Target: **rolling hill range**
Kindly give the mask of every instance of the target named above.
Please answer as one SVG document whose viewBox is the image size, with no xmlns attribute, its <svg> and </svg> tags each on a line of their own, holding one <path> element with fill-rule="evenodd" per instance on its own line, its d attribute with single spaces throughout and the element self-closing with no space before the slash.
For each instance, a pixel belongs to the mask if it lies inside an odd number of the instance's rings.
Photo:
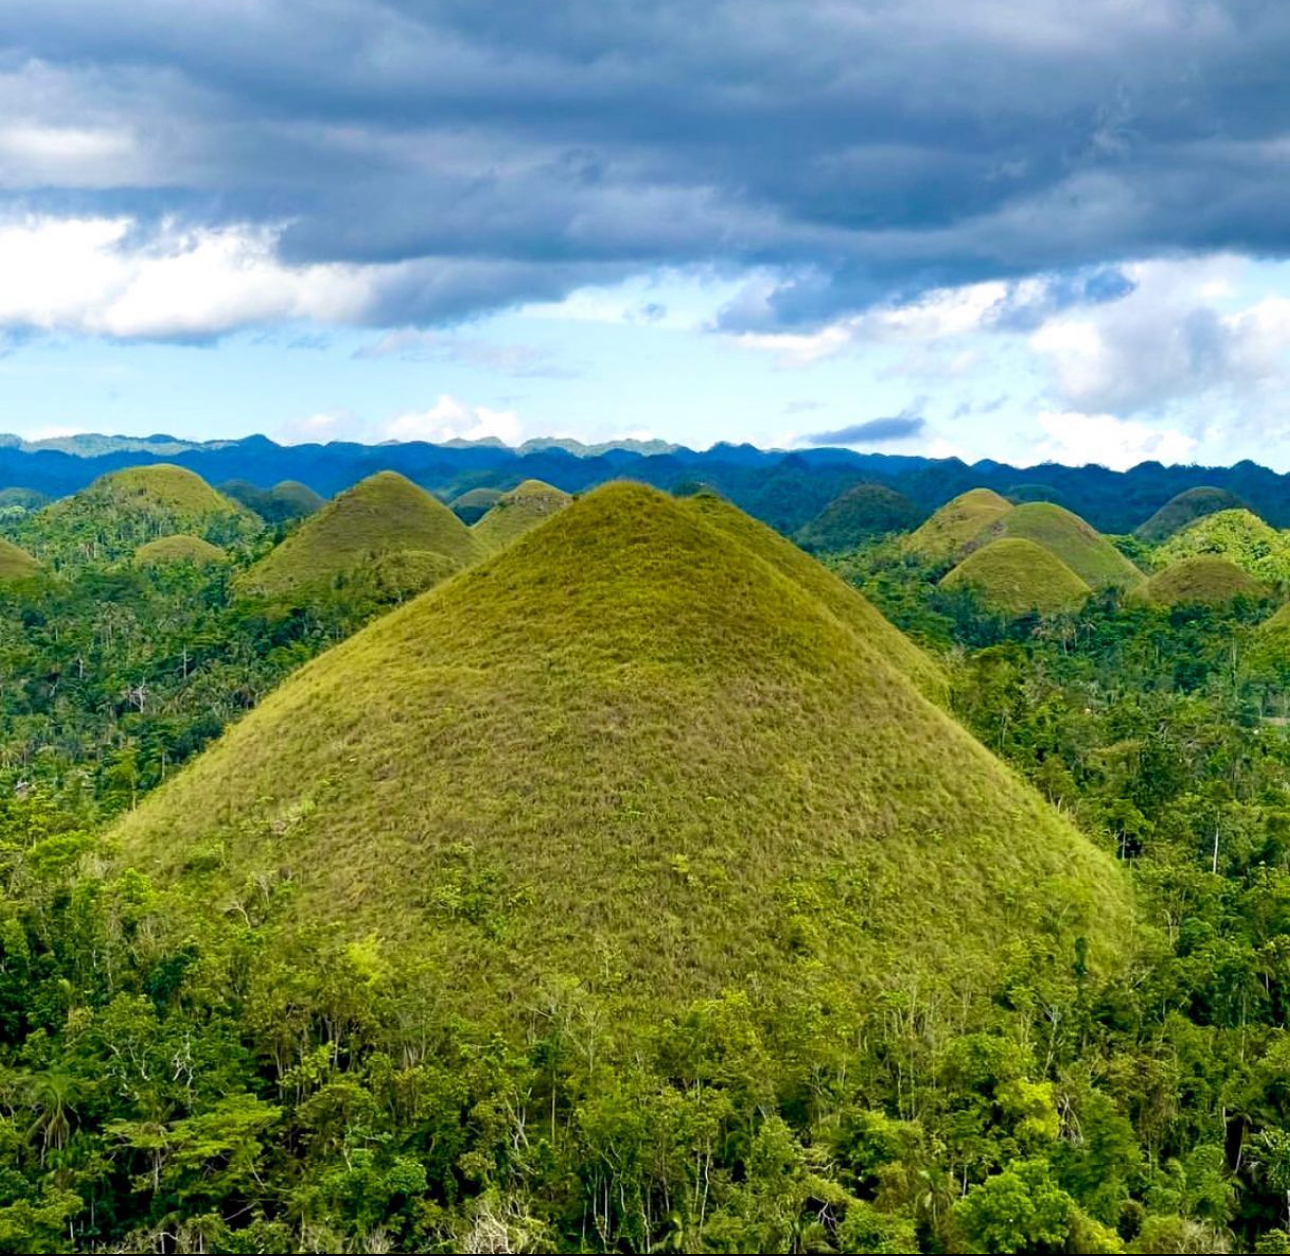
<svg viewBox="0 0 1290 1256">
<path fill-rule="evenodd" d="M 1048 549 L 1027 538 L 1003 537 L 975 550 L 944 577 L 940 583 L 947 588 L 970 587 L 977 590 L 988 607 L 1013 615 L 1020 615 L 1030 611 L 1049 614 L 1073 609 L 1086 599 L 1091 591 L 1090 586 Z"/>
<path fill-rule="evenodd" d="M 85 560 L 111 560 L 131 557 L 141 544 L 164 537 L 185 533 L 221 546 L 247 539 L 262 531 L 262 520 L 240 504 L 224 496 L 192 472 L 177 466 L 161 464 L 126 469 L 106 475 L 80 492 L 52 504 L 20 521 L 16 534 L 37 556 L 63 563 Z"/>
<path fill-rule="evenodd" d="M 1013 509 L 1012 503 L 990 489 L 977 488 L 962 494 L 945 504 L 910 535 L 905 544 L 909 551 L 931 563 L 951 563 L 958 560 L 973 540 L 982 534 L 987 527 Z"/>
<path fill-rule="evenodd" d="M 1185 491 L 1175 496 L 1135 530 L 1135 534 L 1142 539 L 1154 543 L 1165 541 L 1197 519 L 1221 511 L 1246 509 L 1245 504 L 1233 494 L 1223 489 L 1206 486 L 1200 486 Z"/>
<path fill-rule="evenodd" d="M 500 496 L 472 528 L 472 533 L 483 546 L 490 551 L 501 549 L 567 506 L 571 499 L 569 494 L 537 480 L 526 480 L 514 489 Z"/>
<path fill-rule="evenodd" d="M 220 491 L 253 511 L 268 523 L 276 524 L 311 515 L 324 506 L 326 499 L 304 484 L 294 481 L 283 481 L 266 490 L 244 480 L 233 480 L 220 485 Z"/>
<path fill-rule="evenodd" d="M 1064 508 L 1051 503 L 1034 502 L 1019 504 L 989 524 L 971 543 L 973 547 L 989 544 L 992 539 L 1005 537 L 1029 540 L 1051 552 L 1092 589 L 1129 588 L 1141 583 L 1145 577 L 1132 563 L 1085 521 Z"/>
<path fill-rule="evenodd" d="M 390 945 L 412 944 L 440 984 L 444 1005 L 515 1027 L 525 993 L 544 980 L 575 980 L 625 1009 L 624 1031 L 692 998 L 743 987 L 762 1008 L 805 997 L 848 1001 L 905 979 L 967 997 L 990 986 L 1014 939 L 1064 969 L 1081 937 L 1093 965 L 1108 965 L 1126 939 L 1127 891 L 1115 866 L 921 692 L 904 668 L 916 647 L 893 656 L 895 633 L 859 596 L 790 545 L 712 496 L 679 501 L 638 485 L 617 484 L 592 492 L 500 553 L 395 611 L 302 669 L 193 764 L 123 819 L 115 835 L 125 860 L 183 883 L 213 911 L 223 911 L 251 879 L 293 886 L 282 907 L 296 927 L 331 922 L 357 938 L 374 931 Z"/>
<path fill-rule="evenodd" d="M 491 488 L 475 488 L 460 495 L 449 503 L 450 507 L 462 520 L 467 526 L 471 526 L 484 516 L 488 511 L 503 495 L 503 490 Z"/>
<path fill-rule="evenodd" d="M 1160 563 L 1171 564 L 1185 558 L 1205 555 L 1225 558 L 1256 579 L 1274 584 L 1283 584 L 1290 579 L 1290 543 L 1286 536 L 1249 511 L 1243 510 L 1222 510 L 1197 519 L 1175 534 L 1159 548 L 1155 556 Z"/>
<path fill-rule="evenodd" d="M 239 578 L 239 586 L 249 593 L 274 597 L 329 584 L 337 577 L 367 566 L 383 556 L 404 551 L 438 554 L 458 567 L 480 558 L 484 548 L 450 509 L 396 472 L 380 472 L 339 496 L 301 524 L 298 529 Z"/>
</svg>

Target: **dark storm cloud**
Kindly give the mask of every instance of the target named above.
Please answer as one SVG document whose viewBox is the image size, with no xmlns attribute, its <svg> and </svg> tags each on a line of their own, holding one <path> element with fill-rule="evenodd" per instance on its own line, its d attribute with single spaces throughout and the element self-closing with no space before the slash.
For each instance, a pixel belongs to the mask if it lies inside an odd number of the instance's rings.
<svg viewBox="0 0 1290 1256">
<path fill-rule="evenodd" d="M 0 113 L 30 126 L 115 128 L 132 137 L 137 164 L 97 192 L 0 159 L 0 196 L 11 209 L 124 208 L 142 219 L 286 224 L 279 248 L 289 260 L 406 263 L 407 274 L 383 290 L 372 322 L 442 322 L 663 266 L 706 266 L 759 277 L 721 317 L 726 328 L 808 327 L 841 313 L 948 284 L 1034 275 L 1115 274 L 1115 261 L 1225 249 L 1272 256 L 1290 253 L 1290 224 L 1283 207 L 1290 111 L 1290 6 L 1256 0 L 1086 0 L 928 0 L 917 6 L 862 0 L 558 0 L 530 5 L 492 0 L 262 0 L 240 4 L 160 0 L 0 0 Z M 1115 299 L 1119 289 L 1056 279 L 1050 303 Z M 1035 302 L 1000 311 L 1000 325 L 1025 326 L 1044 312 Z"/>
<path fill-rule="evenodd" d="M 915 416 L 902 414 L 898 416 L 879 418 L 835 430 L 813 434 L 802 438 L 801 443 L 815 445 L 883 444 L 908 439 L 920 434 L 925 429 L 925 419 Z"/>
</svg>

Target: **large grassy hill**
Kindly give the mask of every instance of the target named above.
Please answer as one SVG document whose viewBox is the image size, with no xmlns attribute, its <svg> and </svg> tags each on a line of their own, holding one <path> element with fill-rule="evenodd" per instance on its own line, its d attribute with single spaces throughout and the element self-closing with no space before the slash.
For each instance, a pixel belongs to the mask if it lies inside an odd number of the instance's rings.
<svg viewBox="0 0 1290 1256">
<path fill-rule="evenodd" d="M 1015 616 L 1029 611 L 1050 614 L 1075 608 L 1089 596 L 1090 586 L 1049 550 L 1029 539 L 1003 537 L 973 552 L 942 579 L 942 585 L 949 588 L 974 587 L 989 607 Z"/>
<path fill-rule="evenodd" d="M 165 565 L 173 563 L 191 563 L 199 566 L 221 561 L 225 556 L 224 551 L 199 537 L 182 534 L 177 534 L 146 543 L 135 552 L 134 559 L 135 565 L 144 567 Z"/>
<path fill-rule="evenodd" d="M 974 547 L 984 545 L 995 539 L 1004 537 L 1029 540 L 1051 552 L 1092 589 L 1135 587 L 1144 580 L 1143 574 L 1108 541 L 1077 515 L 1053 503 L 1034 502 L 1017 505 L 989 525 L 973 542 Z"/>
<path fill-rule="evenodd" d="M 926 513 L 904 495 L 884 486 L 875 484 L 860 484 L 846 491 L 827 506 L 814 520 L 798 532 L 797 540 L 806 549 L 826 553 L 846 550 L 872 537 L 894 532 L 906 531 L 917 526 Z"/>
<path fill-rule="evenodd" d="M 907 538 L 905 544 L 910 552 L 931 563 L 951 563 L 960 558 L 970 543 L 994 522 L 1013 509 L 1012 503 L 990 489 L 977 488 L 962 494 L 935 511 L 922 525 Z"/>
<path fill-rule="evenodd" d="M 84 560 L 113 560 L 131 557 L 140 546 L 155 539 L 180 534 L 193 535 L 220 546 L 248 539 L 262 529 L 261 520 L 243 506 L 218 492 L 193 472 L 177 466 L 157 464 L 111 472 L 72 496 L 52 504 L 20 523 L 17 536 L 39 557 L 62 563 Z"/>
<path fill-rule="evenodd" d="M 331 583 L 335 578 L 369 566 L 382 556 L 407 551 L 437 554 L 459 566 L 474 562 L 484 549 L 452 510 L 399 474 L 381 471 L 345 492 L 303 522 L 298 529 L 244 574 L 238 583 L 245 591 L 266 596 L 279 596 Z"/>
<path fill-rule="evenodd" d="M 1135 535 L 1149 542 L 1158 543 L 1168 539 L 1197 519 L 1222 511 L 1246 509 L 1245 504 L 1231 492 L 1220 488 L 1200 486 L 1178 493 L 1135 530 Z"/>
<path fill-rule="evenodd" d="M 490 551 L 495 551 L 511 543 L 526 532 L 566 507 L 572 499 L 570 495 L 557 488 L 538 480 L 526 480 L 516 488 L 502 495 L 473 527 L 472 532 L 481 544 Z"/>
<path fill-rule="evenodd" d="M 311 515 L 324 506 L 327 500 L 306 485 L 296 481 L 283 481 L 266 490 L 244 480 L 234 480 L 220 485 L 222 492 L 251 509 L 267 522 L 276 524 Z"/>
<path fill-rule="evenodd" d="M 5 581 L 25 578 L 35 573 L 39 567 L 39 563 L 26 551 L 11 542 L 0 539 L 0 579 Z"/>
<path fill-rule="evenodd" d="M 1195 604 L 1220 605 L 1238 597 L 1259 598 L 1268 590 L 1246 572 L 1227 559 L 1214 555 L 1199 555 L 1181 559 L 1152 576 L 1140 592 L 1155 605 L 1166 606 Z"/>
<path fill-rule="evenodd" d="M 1156 560 L 1167 565 L 1188 557 L 1207 555 L 1226 558 L 1256 579 L 1279 585 L 1290 583 L 1290 543 L 1286 536 L 1249 511 L 1241 509 L 1220 511 L 1197 519 L 1165 542 L 1156 553 Z"/>
<path fill-rule="evenodd" d="M 1115 866 L 917 688 L 888 647 L 897 634 L 833 577 L 789 544 L 712 497 L 678 501 L 637 485 L 614 484 L 591 493 L 486 562 L 454 576 L 308 665 L 121 823 L 115 835 L 124 859 L 185 883 L 210 912 L 279 892 L 289 921 L 328 924 L 372 946 L 411 946 L 435 976 L 441 1007 L 518 1028 L 539 988 L 571 983 L 617 1002 L 615 1032 L 652 1027 L 654 1013 L 739 988 L 762 1010 L 805 999 L 836 1010 L 908 986 L 950 992 L 967 1010 L 1023 945 L 1036 963 L 1069 972 L 1081 937 L 1094 967 L 1114 962 L 1129 917 L 1125 888 Z"/>
</svg>

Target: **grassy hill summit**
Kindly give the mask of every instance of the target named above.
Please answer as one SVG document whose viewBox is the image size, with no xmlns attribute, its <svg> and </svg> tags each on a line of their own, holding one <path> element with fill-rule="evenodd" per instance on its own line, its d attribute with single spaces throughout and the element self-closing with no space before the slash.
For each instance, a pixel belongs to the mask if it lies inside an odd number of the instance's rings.
<svg viewBox="0 0 1290 1256">
<path fill-rule="evenodd" d="M 487 512 L 472 528 L 473 533 L 488 550 L 495 551 L 513 542 L 526 532 L 568 506 L 572 499 L 569 494 L 542 481 L 530 479 L 500 497 Z"/>
<path fill-rule="evenodd" d="M 1167 565 L 1188 557 L 1207 555 L 1225 558 L 1258 580 L 1281 586 L 1290 581 L 1290 543 L 1286 536 L 1246 509 L 1231 509 L 1209 514 L 1192 522 L 1165 542 L 1156 553 L 1157 560 Z"/>
<path fill-rule="evenodd" d="M 313 586 L 326 585 L 339 576 L 366 566 L 385 555 L 409 550 L 439 554 L 459 567 L 469 564 L 482 555 L 482 546 L 448 507 L 398 473 L 383 471 L 360 482 L 328 503 L 242 576 L 238 582 L 245 591 L 273 597 Z"/>
<path fill-rule="evenodd" d="M 40 565 L 36 559 L 24 549 L 4 539 L 0 539 L 0 581 L 23 579 L 35 573 Z"/>
<path fill-rule="evenodd" d="M 838 552 L 849 549 L 870 538 L 888 533 L 907 531 L 917 526 L 923 518 L 924 512 L 906 496 L 883 485 L 861 483 L 841 494 L 797 534 L 797 541 L 807 550 L 822 552 Z"/>
<path fill-rule="evenodd" d="M 1153 544 L 1165 541 L 1199 518 L 1222 511 L 1248 509 L 1243 501 L 1227 490 L 1215 487 L 1201 486 L 1183 491 L 1172 498 L 1134 531 L 1136 536 Z"/>
<path fill-rule="evenodd" d="M 972 548 L 983 546 L 998 538 L 1027 539 L 1051 552 L 1092 589 L 1115 587 L 1129 588 L 1140 584 L 1145 578 L 1142 572 L 1083 519 L 1062 507 L 1049 502 L 1031 502 L 1017 505 L 989 525 L 973 542 Z"/>
<path fill-rule="evenodd" d="M 592 492 L 493 557 L 401 607 L 303 668 L 191 765 L 124 819 L 114 833 L 125 860 L 186 885 L 221 912 L 251 884 L 290 884 L 284 920 L 327 924 L 382 947 L 410 945 L 439 983 L 444 1006 L 517 1029 L 540 982 L 572 982 L 618 1009 L 614 1034 L 653 1029 L 652 1014 L 742 987 L 762 1011 L 814 997 L 835 1009 L 907 980 L 970 996 L 996 977 L 1013 939 L 1068 972 L 1080 937 L 1094 967 L 1112 962 L 1129 919 L 1125 886 L 1115 866 L 946 714 L 926 699 L 886 651 L 888 636 L 842 608 L 864 600 L 803 554 L 780 561 L 782 541 L 719 500 L 678 500 L 620 482 Z"/>
<path fill-rule="evenodd" d="M 989 526 L 1014 508 L 1012 503 L 991 489 L 978 488 L 964 493 L 942 506 L 906 539 L 908 550 L 930 562 L 953 562 L 960 558 L 970 543 Z"/>
<path fill-rule="evenodd" d="M 977 589 L 987 606 L 1014 616 L 1031 611 L 1051 614 L 1077 607 L 1091 592 L 1090 586 L 1049 550 L 1032 540 L 1022 537 L 1002 537 L 974 551 L 943 578 L 941 584 L 946 588 L 969 587 Z"/>
<path fill-rule="evenodd" d="M 61 561 L 126 559 L 148 541 L 179 534 L 196 536 L 220 546 L 250 538 L 263 528 L 260 519 L 241 504 L 221 494 L 195 473 L 175 465 L 155 464 L 111 472 L 72 496 L 55 502 L 22 522 L 18 532 L 37 556 Z"/>
<path fill-rule="evenodd" d="M 205 565 L 222 561 L 226 556 L 222 549 L 199 537 L 183 534 L 177 534 L 148 542 L 136 550 L 133 560 L 136 566 L 156 566 L 174 563 L 191 563 L 195 565 Z"/>
<path fill-rule="evenodd" d="M 481 519 L 503 495 L 503 490 L 492 488 L 479 487 L 471 489 L 455 498 L 449 503 L 450 507 L 467 526 L 471 526 Z"/>
<path fill-rule="evenodd" d="M 1142 595 L 1156 605 L 1167 606 L 1199 604 L 1220 605 L 1239 597 L 1256 598 L 1266 595 L 1267 589 L 1245 571 L 1227 559 L 1216 555 L 1198 555 L 1181 559 L 1153 575 L 1142 588 Z"/>
</svg>

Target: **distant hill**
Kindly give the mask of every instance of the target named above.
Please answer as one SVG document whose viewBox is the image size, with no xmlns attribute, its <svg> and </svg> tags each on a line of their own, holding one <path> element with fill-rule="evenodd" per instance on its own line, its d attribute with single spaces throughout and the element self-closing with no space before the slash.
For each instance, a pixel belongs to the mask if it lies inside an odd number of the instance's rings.
<svg viewBox="0 0 1290 1256">
<path fill-rule="evenodd" d="M 1221 511 L 1246 509 L 1245 504 L 1233 494 L 1223 489 L 1205 486 L 1186 490 L 1171 499 L 1135 530 L 1135 534 L 1144 540 L 1157 543 L 1168 539 L 1197 519 Z"/>
<path fill-rule="evenodd" d="M 1091 591 L 1090 586 L 1048 549 L 1027 538 L 1002 537 L 971 553 L 942 579 L 941 584 L 948 588 L 970 587 L 976 589 L 987 606 L 1014 616 L 1031 611 L 1050 614 L 1073 609 L 1086 599 Z"/>
<path fill-rule="evenodd" d="M 973 548 L 988 544 L 991 540 L 1006 537 L 1033 541 L 1054 555 L 1092 589 L 1116 587 L 1129 588 L 1141 583 L 1145 578 L 1141 571 L 1085 521 L 1069 511 L 1052 503 L 1032 502 L 1015 506 L 989 524 L 972 542 Z"/>
<path fill-rule="evenodd" d="M 175 563 L 190 563 L 196 565 L 205 565 L 223 560 L 226 556 L 224 551 L 201 538 L 191 535 L 179 534 L 160 538 L 146 543 L 135 552 L 133 561 L 137 567 L 159 566 Z"/>
<path fill-rule="evenodd" d="M 484 516 L 503 495 L 503 490 L 490 488 L 474 488 L 460 495 L 449 503 L 450 507 L 467 526 L 471 526 Z"/>
<path fill-rule="evenodd" d="M 589 494 L 490 559 L 398 609 L 303 668 L 196 761 L 124 818 L 113 835 L 124 857 L 219 913 L 244 885 L 291 886 L 281 908 L 300 928 L 319 923 L 387 951 L 409 944 L 434 982 L 438 1011 L 516 1030 L 529 1015 L 533 992 L 561 982 L 601 1000 L 620 1054 L 694 999 L 743 990 L 755 1017 L 783 1016 L 786 1008 L 848 1009 L 907 986 L 952 993 L 968 1022 L 985 1015 L 999 975 L 1024 952 L 1027 974 L 1116 965 L 1130 934 L 1127 892 L 1119 869 L 919 691 L 859 618 L 842 620 L 784 565 L 748 549 L 749 532 L 773 555 L 787 544 L 711 497 L 680 500 L 622 483 Z M 814 564 L 811 575 L 840 604 L 864 600 Z"/>
<path fill-rule="evenodd" d="M 481 544 L 490 550 L 495 550 L 511 543 L 526 532 L 565 508 L 572 499 L 569 494 L 537 480 L 526 480 L 516 488 L 502 495 L 473 527 L 472 532 Z"/>
<path fill-rule="evenodd" d="M 881 485 L 861 484 L 849 489 L 828 505 L 817 517 L 798 532 L 796 540 L 807 550 L 826 553 L 843 551 L 875 536 L 914 529 L 923 519 L 926 513 L 901 493 Z"/>
<path fill-rule="evenodd" d="M 1156 605 L 1165 606 L 1199 604 L 1220 605 L 1241 597 L 1256 598 L 1267 595 L 1266 588 L 1235 564 L 1224 558 L 1214 555 L 1200 555 L 1180 559 L 1152 576 L 1142 590 L 1143 596 Z"/>
<path fill-rule="evenodd" d="M 483 547 L 449 508 L 399 474 L 382 471 L 340 495 L 302 523 L 299 528 L 239 578 L 239 587 L 247 592 L 267 596 L 280 596 L 313 586 L 327 585 L 340 575 L 368 565 L 383 556 L 404 551 L 417 551 L 438 554 L 460 567 L 482 557 Z"/>
<path fill-rule="evenodd" d="M 72 497 L 55 502 L 18 523 L 16 534 L 37 556 L 63 563 L 85 560 L 112 560 L 129 558 L 146 542 L 178 534 L 194 535 L 219 546 L 245 540 L 261 530 L 261 520 L 241 505 L 222 495 L 194 473 L 179 466 L 156 464 L 109 473 Z"/>
<path fill-rule="evenodd" d="M 1193 521 L 1161 545 L 1155 556 L 1158 562 L 1167 566 L 1185 558 L 1203 555 L 1224 557 L 1257 580 L 1279 585 L 1290 583 L 1290 539 L 1247 510 L 1221 510 Z"/>
<path fill-rule="evenodd" d="M 226 495 L 248 507 L 268 523 L 277 524 L 304 517 L 314 513 L 325 505 L 326 499 L 305 485 L 294 481 L 283 481 L 266 490 L 243 480 L 231 480 L 219 486 Z"/>
<path fill-rule="evenodd" d="M 929 562 L 946 563 L 956 561 L 964 552 L 970 543 L 990 525 L 1012 509 L 1012 503 L 990 489 L 977 488 L 961 494 L 938 509 L 906 540 L 908 550 Z"/>
</svg>

